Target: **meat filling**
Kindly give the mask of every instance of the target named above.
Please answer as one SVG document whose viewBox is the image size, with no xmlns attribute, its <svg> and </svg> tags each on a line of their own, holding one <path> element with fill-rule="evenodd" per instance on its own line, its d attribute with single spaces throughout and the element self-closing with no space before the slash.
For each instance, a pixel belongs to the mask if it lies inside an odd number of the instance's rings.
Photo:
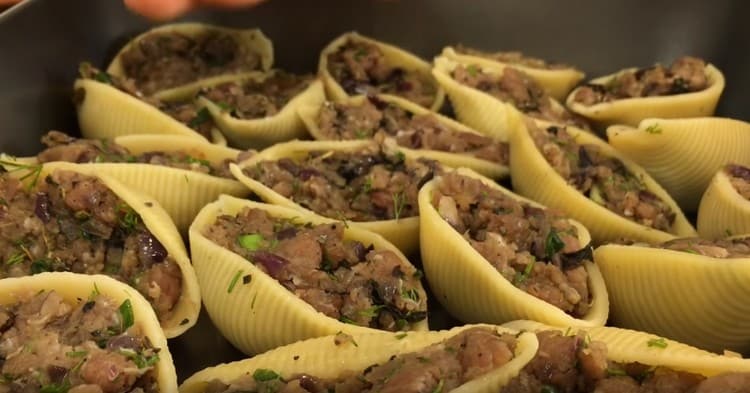
<svg viewBox="0 0 750 393">
<path fill-rule="evenodd" d="M 481 135 L 456 130 L 440 122 L 434 114 L 415 115 L 397 106 L 380 100 L 375 96 L 369 96 L 361 105 L 328 102 L 324 105 L 319 115 L 318 125 L 322 133 L 333 140 L 346 140 L 390 137 L 395 139 L 398 145 L 408 148 L 440 151 L 471 155 L 478 158 L 507 165 L 509 152 L 507 143 L 500 142 Z"/>
<path fill-rule="evenodd" d="M 500 51 L 492 52 L 479 50 L 461 45 L 454 46 L 456 53 L 480 57 L 504 63 L 520 65 L 532 68 L 545 69 L 551 69 L 549 70 L 572 68 L 568 65 L 559 63 L 549 62 L 539 58 L 528 56 L 518 51 Z"/>
<path fill-rule="evenodd" d="M 284 158 L 277 161 L 262 161 L 255 165 L 244 170 L 246 175 L 262 183 L 276 192 L 302 206 L 326 217 L 355 221 L 375 221 L 405 218 L 418 215 L 417 195 L 420 187 L 432 178 L 434 174 L 439 168 L 436 162 L 423 159 L 416 160 L 406 159 L 402 153 L 387 152 L 376 145 L 356 152 L 314 152 L 298 160 Z"/>
<path fill-rule="evenodd" d="M 237 118 L 244 119 L 255 119 L 273 116 L 279 112 L 288 102 L 307 88 L 314 79 L 313 75 L 296 75 L 278 71 L 272 76 L 265 79 L 261 82 L 250 81 L 242 83 L 236 82 L 226 83 L 204 90 L 201 94 L 227 111 Z"/>
<path fill-rule="evenodd" d="M 436 98 L 437 90 L 436 83 L 428 76 L 389 64 L 388 60 L 378 46 L 369 43 L 348 41 L 334 53 L 328 55 L 328 71 L 349 95 L 371 94 L 382 93 L 400 96 L 425 107 L 431 107 Z"/>
<path fill-rule="evenodd" d="M 706 89 L 709 83 L 706 71 L 706 64 L 704 60 L 693 57 L 685 56 L 674 61 L 670 67 L 665 67 L 659 64 L 648 68 L 622 72 L 604 84 L 590 83 L 583 86 L 577 91 L 574 97 L 575 101 L 587 106 L 621 99 L 673 95 L 700 91 Z"/>
<path fill-rule="evenodd" d="M 731 184 L 737 192 L 739 194 L 745 199 L 750 200 L 750 168 L 738 165 L 730 164 L 725 167 L 725 172 L 728 176 Z"/>
<path fill-rule="evenodd" d="M 94 288 L 89 299 L 69 303 L 54 291 L 42 291 L 12 306 L 0 306 L 0 392 L 16 393 L 29 392 L 110 393 L 155 393 L 159 391 L 154 373 L 155 366 L 159 360 L 159 348 L 154 348 L 135 323 L 130 300 L 117 304 L 111 299 L 99 294 Z"/>
<path fill-rule="evenodd" d="M 0 278 L 26 276 L 49 271 L 68 271 L 87 274 L 105 274 L 133 286 L 148 299 L 161 319 L 167 319 L 180 297 L 182 288 L 182 272 L 164 247 L 146 227 L 139 215 L 98 179 L 73 172 L 58 170 L 41 180 L 33 190 L 28 190 L 15 178 L 7 174 L 0 175 L 0 216 L 4 222 L 0 229 L 0 254 L 3 262 L 0 266 Z M 31 167 L 38 174 L 41 167 Z"/>
<path fill-rule="evenodd" d="M 78 163 L 142 163 L 165 166 L 193 171 L 221 177 L 234 179 L 229 169 L 229 165 L 234 160 L 224 160 L 219 164 L 215 164 L 196 154 L 192 154 L 182 151 L 154 151 L 133 155 L 128 149 L 109 140 L 78 139 L 57 131 L 51 131 L 42 137 L 42 143 L 48 147 L 38 154 L 37 158 L 40 163 L 59 161 Z"/>
<path fill-rule="evenodd" d="M 585 119 L 570 112 L 560 105 L 554 105 L 554 101 L 537 82 L 523 72 L 511 67 L 504 68 L 502 75 L 498 76 L 483 72 L 479 66 L 475 65 L 464 66 L 460 65 L 454 69 L 452 76 L 458 83 L 477 89 L 513 106 L 523 113 L 531 117 L 552 122 L 574 126 L 585 129 L 591 128 Z"/>
<path fill-rule="evenodd" d="M 122 65 L 127 76 L 133 79 L 136 85 L 145 93 L 150 95 L 158 91 L 186 84 L 204 78 L 224 74 L 257 70 L 261 68 L 261 60 L 259 54 L 249 51 L 241 46 L 233 36 L 224 32 L 211 31 L 192 37 L 174 32 L 153 33 L 144 37 L 121 55 Z"/>
<path fill-rule="evenodd" d="M 426 393 L 449 392 L 466 383 L 483 376 L 502 367 L 514 358 L 516 339 L 512 334 L 499 334 L 487 328 L 470 328 L 444 341 L 427 347 L 419 351 L 396 355 L 387 362 L 369 367 L 363 371 L 342 376 L 334 380 L 327 380 L 304 374 L 288 376 L 283 376 L 271 370 L 261 369 L 257 370 L 251 375 L 243 376 L 228 384 L 215 380 L 208 383 L 205 393 L 234 393 L 245 392 L 250 393 L 275 392 L 324 393 L 328 392 L 345 393 Z"/>
<path fill-rule="evenodd" d="M 394 252 L 386 250 L 374 250 L 372 246 L 344 238 L 344 224 L 306 225 L 297 224 L 290 220 L 271 217 L 264 210 L 245 208 L 235 216 L 223 215 L 218 217 L 215 223 L 205 230 L 205 235 L 214 242 L 246 258 L 279 282 L 287 289 L 325 315 L 347 323 L 393 331 L 408 329 L 410 324 L 425 319 L 427 310 L 426 295 L 420 283 L 420 272 L 400 259 Z M 242 282 L 253 279 L 249 277 Z"/>
<path fill-rule="evenodd" d="M 597 145 L 589 144 L 579 144 L 571 134 L 563 127 L 552 127 L 542 130 L 527 122 L 528 127 L 536 146 L 556 172 L 580 192 L 596 203 L 621 216 L 645 226 L 669 232 L 675 219 L 675 213 L 666 202 L 647 189 L 645 184 L 636 176 L 629 171 L 620 160 L 602 153 Z"/>
<path fill-rule="evenodd" d="M 502 389 L 500 393 L 691 393 L 724 393 L 737 390 L 726 389 L 730 386 L 747 386 L 750 382 L 750 374 L 728 374 L 718 375 L 707 379 L 702 375 L 680 371 L 658 366 L 650 366 L 638 363 L 619 363 L 608 360 L 607 346 L 604 342 L 593 341 L 583 333 L 576 335 L 564 335 L 556 331 L 545 331 L 537 334 L 539 341 L 539 348 L 535 357 L 524 368 L 519 375 L 515 377 Z M 668 344 L 664 339 L 653 339 L 644 344 L 645 348 L 665 348 Z"/>
<path fill-rule="evenodd" d="M 714 258 L 728 259 L 735 258 L 750 258 L 750 236 L 742 238 L 723 239 L 713 240 L 697 238 L 680 238 L 667 241 L 657 247 L 661 248 L 706 256 Z"/>
<path fill-rule="evenodd" d="M 591 246 L 582 247 L 577 236 L 577 229 L 565 218 L 553 211 L 535 207 L 517 200 L 496 189 L 483 185 L 481 181 L 451 172 L 444 175 L 433 193 L 432 202 L 441 216 L 458 232 L 490 263 L 509 281 L 522 290 L 561 309 L 574 317 L 584 317 L 590 308 L 591 298 L 588 285 L 588 275 L 582 261 L 592 261 Z"/>
</svg>

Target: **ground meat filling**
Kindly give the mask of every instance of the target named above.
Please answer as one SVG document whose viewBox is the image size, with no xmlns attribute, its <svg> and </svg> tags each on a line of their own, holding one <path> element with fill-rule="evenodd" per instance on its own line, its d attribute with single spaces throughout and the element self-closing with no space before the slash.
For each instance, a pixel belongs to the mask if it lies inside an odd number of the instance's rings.
<svg viewBox="0 0 750 393">
<path fill-rule="evenodd" d="M 502 75 L 498 76 L 483 72 L 478 65 L 459 65 L 454 69 L 452 76 L 458 82 L 491 95 L 500 100 L 511 104 L 520 111 L 531 117 L 556 123 L 570 125 L 585 129 L 591 128 L 585 119 L 570 112 L 566 109 L 559 105 L 553 106 L 553 100 L 536 81 L 523 72 L 511 67 L 505 67 Z"/>
<path fill-rule="evenodd" d="M 134 155 L 126 148 L 109 140 L 78 139 L 57 131 L 51 131 L 42 137 L 41 142 L 48 147 L 37 155 L 37 160 L 41 163 L 60 161 L 79 163 L 144 163 L 165 166 L 193 171 L 221 177 L 235 179 L 229 170 L 229 164 L 235 160 L 224 160 L 219 164 L 215 164 L 196 154 L 189 154 L 183 151 L 155 151 Z"/>
<path fill-rule="evenodd" d="M 241 119 L 256 119 L 273 116 L 283 109 L 286 104 L 310 85 L 315 78 L 311 75 L 296 75 L 278 71 L 261 82 L 249 81 L 243 83 L 235 82 L 222 84 L 202 91 L 202 95 L 230 113 L 234 117 Z"/>
<path fill-rule="evenodd" d="M 210 113 L 206 108 L 200 107 L 191 100 L 187 102 L 165 102 L 151 97 L 147 97 L 143 91 L 138 87 L 133 79 L 123 78 L 117 77 L 95 68 L 86 62 L 80 65 L 79 73 L 82 78 L 95 80 L 102 83 L 108 84 L 156 108 L 210 140 L 212 137 L 211 132 L 216 127 Z M 85 90 L 80 89 L 75 92 L 74 101 L 79 103 L 85 100 Z"/>
<path fill-rule="evenodd" d="M 573 100 L 587 106 L 621 99 L 658 96 L 666 96 L 700 91 L 706 89 L 709 83 L 706 71 L 706 64 L 704 60 L 697 58 L 687 56 L 676 59 L 669 68 L 658 64 L 651 67 L 630 71 L 622 72 L 604 84 L 589 83 L 578 89 Z"/>
<path fill-rule="evenodd" d="M 129 299 L 119 305 L 93 288 L 90 298 L 73 303 L 65 301 L 56 291 L 42 291 L 25 300 L 10 306 L 0 306 L 0 392 L 137 393 L 159 392 L 154 373 L 155 366 L 159 360 L 159 348 L 153 348 L 150 342 L 135 324 L 132 306 Z"/>
<path fill-rule="evenodd" d="M 728 374 L 718 375 L 707 379 L 702 375 L 673 370 L 663 367 L 650 366 L 638 363 L 619 363 L 608 360 L 607 347 L 605 343 L 591 340 L 586 334 L 568 335 L 555 331 L 538 332 L 539 346 L 537 354 L 524 368 L 519 375 L 514 378 L 502 389 L 500 393 L 679 393 L 724 393 L 737 390 L 725 389 L 729 384 L 739 383 L 733 386 L 747 386 L 750 382 L 750 374 Z M 665 339 L 651 339 L 643 347 L 665 348 L 668 344 Z"/>
<path fill-rule="evenodd" d="M 561 309 L 572 316 L 579 317 L 586 315 L 591 305 L 587 272 L 582 264 L 584 260 L 592 261 L 591 248 L 580 244 L 577 235 L 577 230 L 567 219 L 552 211 L 533 207 L 510 197 L 498 190 L 484 185 L 481 181 L 454 173 L 444 175 L 433 193 L 432 202 L 441 216 L 457 231 L 509 281 L 522 290 Z"/>
<path fill-rule="evenodd" d="M 739 194 L 745 199 L 750 200 L 750 168 L 738 165 L 730 164 L 725 167 L 725 172 L 728 176 L 731 184 L 737 192 Z"/>
<path fill-rule="evenodd" d="M 318 119 L 318 125 L 321 132 L 331 139 L 338 140 L 367 139 L 372 138 L 381 139 L 385 137 L 395 138 L 398 145 L 408 148 L 441 151 L 468 155 L 505 165 L 509 162 L 508 144 L 480 135 L 456 130 L 440 122 L 434 114 L 415 115 L 397 106 L 380 100 L 375 96 L 369 96 L 361 105 L 328 102 L 322 107 Z"/>
<path fill-rule="evenodd" d="M 516 336 L 509 334 L 500 334 L 487 328 L 470 328 L 444 341 L 427 347 L 419 351 L 396 355 L 385 363 L 371 366 L 361 372 L 351 373 L 334 380 L 327 380 L 304 374 L 285 377 L 271 370 L 259 369 L 228 384 L 215 380 L 209 382 L 205 393 L 272 393 L 276 392 L 323 393 L 327 392 L 346 393 L 426 393 L 449 392 L 464 384 L 500 368 L 513 359 L 516 345 Z"/>
<path fill-rule="evenodd" d="M 505 63 L 520 65 L 532 68 L 545 69 L 551 69 L 549 70 L 572 68 L 571 66 L 564 64 L 552 62 L 548 62 L 539 58 L 528 56 L 518 51 L 500 51 L 492 52 L 479 50 L 461 45 L 454 46 L 456 53 L 480 57 Z"/>
<path fill-rule="evenodd" d="M 435 100 L 437 92 L 436 84 L 430 77 L 417 72 L 390 65 L 383 52 L 375 45 L 367 43 L 349 41 L 341 47 L 334 53 L 328 55 L 328 70 L 331 75 L 349 95 L 371 94 L 382 93 L 400 96 L 425 107 L 431 107 Z"/>
<path fill-rule="evenodd" d="M 7 174 L 0 175 L 0 216 L 4 222 L 0 229 L 0 278 L 26 276 L 49 271 L 68 271 L 87 274 L 105 274 L 135 287 L 150 301 L 161 321 L 167 319 L 181 296 L 183 273 L 164 247 L 146 227 L 138 214 L 98 179 L 73 172 L 58 170 L 38 182 L 36 189 L 28 190 L 15 178 Z M 41 166 L 30 168 L 38 172 Z"/>
<path fill-rule="evenodd" d="M 304 207 L 326 217 L 361 222 L 399 219 L 418 216 L 417 195 L 420 187 L 432 178 L 439 166 L 436 162 L 424 159 L 415 160 L 407 159 L 399 152 L 388 152 L 373 144 L 373 146 L 356 152 L 344 152 L 328 151 L 314 152 L 298 160 L 284 158 L 277 161 L 262 161 L 255 165 L 244 170 L 246 175 L 262 183 L 276 192 Z"/>
<path fill-rule="evenodd" d="M 674 239 L 663 243 L 657 247 L 666 249 L 680 251 L 688 253 L 723 259 L 738 258 L 750 258 L 750 236 L 743 238 L 737 238 L 712 240 L 697 238 L 684 238 Z"/>
<path fill-rule="evenodd" d="M 215 223 L 205 230 L 205 235 L 214 242 L 246 258 L 282 284 L 287 289 L 325 315 L 347 323 L 393 331 L 407 329 L 410 324 L 425 319 L 427 310 L 426 296 L 420 282 L 421 273 L 413 267 L 405 263 L 393 251 L 377 250 L 358 241 L 344 240 L 344 224 L 307 225 L 297 224 L 290 220 L 271 217 L 264 210 L 245 208 L 235 216 L 223 215 L 218 217 Z"/>
<path fill-rule="evenodd" d="M 644 183 L 627 169 L 620 160 L 603 154 L 597 145 L 589 144 L 579 144 L 571 134 L 563 127 L 552 127 L 542 130 L 526 122 L 536 146 L 556 172 L 572 186 L 596 203 L 621 216 L 646 226 L 669 232 L 675 219 L 675 213 L 666 202 L 647 189 Z"/>
<path fill-rule="evenodd" d="M 244 49 L 232 35 L 223 32 L 211 31 L 192 38 L 176 32 L 153 33 L 144 37 L 121 55 L 122 65 L 127 76 L 133 79 L 140 90 L 149 95 L 161 90 L 183 85 L 204 78 L 224 74 L 257 70 L 261 68 L 261 60 L 259 54 Z"/>
</svg>

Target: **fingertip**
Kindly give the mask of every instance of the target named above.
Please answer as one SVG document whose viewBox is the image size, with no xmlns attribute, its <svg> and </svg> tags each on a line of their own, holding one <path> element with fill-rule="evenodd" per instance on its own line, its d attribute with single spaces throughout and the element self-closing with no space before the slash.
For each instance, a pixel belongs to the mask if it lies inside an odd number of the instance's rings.
<svg viewBox="0 0 750 393">
<path fill-rule="evenodd" d="M 125 5 L 135 12 L 150 19 L 157 21 L 165 21 L 174 19 L 186 13 L 193 8 L 194 0 L 124 0 Z"/>
</svg>

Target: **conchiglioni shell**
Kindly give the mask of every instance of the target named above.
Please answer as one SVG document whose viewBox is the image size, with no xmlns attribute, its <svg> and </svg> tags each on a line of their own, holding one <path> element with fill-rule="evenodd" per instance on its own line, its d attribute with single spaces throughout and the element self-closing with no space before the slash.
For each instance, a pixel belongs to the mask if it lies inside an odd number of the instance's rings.
<svg viewBox="0 0 750 393">
<path fill-rule="evenodd" d="M 336 38 L 323 49 L 320 56 L 318 70 L 319 75 L 323 81 L 328 97 L 335 101 L 340 101 L 346 99 L 349 95 L 334 78 L 330 73 L 328 69 L 328 56 L 336 52 L 349 41 L 365 43 L 377 46 L 382 52 L 389 65 L 399 67 L 408 72 L 415 72 L 421 74 L 428 79 L 434 82 L 436 93 L 435 99 L 430 107 L 431 110 L 436 111 L 440 110 L 443 105 L 445 93 L 431 75 L 431 64 L 415 55 L 395 46 L 378 41 L 361 35 L 355 32 L 348 32 Z"/>
<path fill-rule="evenodd" d="M 49 291 L 53 290 L 67 302 L 74 304 L 78 303 L 81 299 L 86 299 L 95 291 L 119 304 L 127 300 L 131 303 L 134 319 L 134 324 L 149 341 L 154 348 L 158 348 L 159 359 L 154 368 L 155 378 L 160 392 L 174 392 L 177 388 L 177 376 L 165 335 L 160 326 L 159 321 L 148 301 L 136 290 L 112 278 L 101 275 L 87 275 L 64 272 L 43 273 L 28 277 L 8 278 L 0 280 L 0 305 L 11 306 L 21 300 L 31 296 L 40 291 Z"/>
<path fill-rule="evenodd" d="M 340 331 L 353 334 L 378 332 L 371 328 L 344 323 L 320 313 L 311 305 L 296 296 L 245 258 L 213 242 L 204 236 L 203 231 L 215 222 L 217 217 L 224 214 L 235 215 L 245 207 L 261 209 L 275 217 L 294 218 L 296 222 L 318 224 L 329 223 L 333 221 L 284 207 L 258 203 L 222 195 L 217 201 L 208 205 L 199 213 L 189 231 L 192 258 L 201 287 L 206 308 L 213 322 L 222 334 L 237 348 L 249 355 L 259 353 L 304 339 L 334 334 Z M 354 227 L 344 229 L 345 238 L 373 245 L 376 250 L 389 250 L 395 252 L 405 263 L 409 263 L 400 251 L 380 236 Z M 428 330 L 427 319 L 411 325 L 411 330 Z M 244 283 L 243 277 L 250 275 L 250 282 Z"/>
<path fill-rule="evenodd" d="M 262 183 L 251 178 L 243 173 L 243 169 L 251 167 L 262 161 L 275 161 L 283 158 L 300 159 L 313 152 L 328 151 L 355 152 L 370 146 L 374 142 L 368 141 L 293 141 L 273 146 L 264 150 L 251 158 L 238 164 L 231 164 L 230 169 L 236 178 L 264 201 L 273 204 L 292 208 L 304 213 L 323 217 L 276 192 Z M 407 217 L 398 219 L 362 222 L 356 221 L 347 221 L 347 225 L 371 231 L 380 235 L 400 249 L 405 255 L 410 255 L 418 250 L 419 234 L 419 217 Z M 331 220 L 337 220 L 337 217 L 325 217 Z"/>
<path fill-rule="evenodd" d="M 361 372 L 369 366 L 386 363 L 394 355 L 413 353 L 451 338 L 463 331 L 475 327 L 489 328 L 500 333 L 516 334 L 517 331 L 489 325 L 467 325 L 449 330 L 409 333 L 405 336 L 401 334 L 356 334 L 351 337 L 355 345 L 349 342 L 337 345 L 334 336 L 319 337 L 291 344 L 257 356 L 252 358 L 207 368 L 188 378 L 180 387 L 180 393 L 203 393 L 208 382 L 217 379 L 227 384 L 258 369 L 270 369 L 284 376 L 305 374 L 324 379 L 335 379 L 346 373 Z M 503 366 L 450 391 L 450 393 L 485 393 L 495 392 L 518 374 L 537 352 L 539 343 L 534 334 L 522 332 L 518 337 L 513 359 Z"/>
<path fill-rule="evenodd" d="M 613 327 L 570 328 L 570 332 L 565 328 L 549 326 L 532 321 L 515 321 L 503 325 L 503 327 L 521 331 L 536 332 L 556 330 L 572 336 L 583 330 L 593 340 L 607 343 L 607 358 L 612 361 L 623 363 L 639 363 L 649 366 L 660 366 L 670 369 L 699 374 L 708 377 L 727 372 L 750 372 L 750 360 L 734 357 L 720 355 L 702 350 L 692 346 L 644 332 Z M 649 346 L 649 342 L 655 340 L 662 340 L 666 346 Z"/>
<path fill-rule="evenodd" d="M 695 211 L 702 195 L 714 175 L 723 165 L 732 162 L 744 165 L 750 165 L 750 123 L 726 118 L 715 118 L 707 117 L 687 119 L 648 119 L 641 121 L 637 128 L 617 125 L 607 128 L 608 142 L 616 149 L 646 169 L 670 194 L 686 211 Z"/>
<path fill-rule="evenodd" d="M 235 29 L 200 23 L 190 23 L 174 23 L 156 27 L 141 34 L 130 41 L 117 53 L 107 69 L 109 74 L 119 77 L 128 77 L 122 65 L 122 55 L 130 49 L 146 36 L 156 33 L 178 33 L 190 37 L 196 37 L 207 32 L 217 32 L 227 34 L 236 39 L 242 51 L 249 53 L 257 53 L 261 61 L 261 71 L 267 71 L 271 69 L 274 60 L 273 43 L 258 29 Z M 204 83 L 210 83 L 225 76 L 223 75 L 205 78 L 183 85 L 158 91 L 151 96 L 162 100 L 181 100 L 190 98 Z"/>
<path fill-rule="evenodd" d="M 750 351 L 750 306 L 746 300 L 750 294 L 750 258 L 718 259 L 692 253 L 639 246 L 607 245 L 595 250 L 594 257 L 606 281 L 612 306 L 612 323 L 618 326 L 646 331 L 710 350 L 719 352 L 725 349 L 741 352 Z"/>
<path fill-rule="evenodd" d="M 217 125 L 232 145 L 242 148 L 263 148 L 277 143 L 299 138 L 306 136 L 305 126 L 296 113 L 298 108 L 309 105 L 316 106 L 322 104 L 325 99 L 325 93 L 322 82 L 316 79 L 304 90 L 292 99 L 275 115 L 263 118 L 253 119 L 240 119 L 235 117 L 215 103 L 202 96 L 198 96 L 198 102 L 208 109 Z M 260 82 L 272 75 L 272 73 L 264 74 L 255 73 L 241 75 L 231 80 L 238 82 L 251 80 Z M 222 80 L 222 84 L 229 80 Z"/>
<path fill-rule="evenodd" d="M 203 141 L 208 141 L 202 135 L 153 106 L 108 84 L 89 79 L 77 79 L 74 85 L 75 91 L 83 91 L 81 102 L 77 104 L 77 112 L 79 124 L 84 137 L 94 139 L 107 139 L 125 135 L 142 134 L 179 135 L 189 137 Z M 226 144 L 226 139 L 216 130 L 212 130 L 212 141 L 222 144 Z"/>
<path fill-rule="evenodd" d="M 702 197 L 698 211 L 697 222 L 698 233 L 702 237 L 712 239 L 725 237 L 734 234 L 750 234 L 750 201 L 739 194 L 730 181 L 728 175 L 721 169 L 714 177 Z"/>
<path fill-rule="evenodd" d="M 503 62 L 478 56 L 457 53 L 452 47 L 445 47 L 442 52 L 442 56 L 452 59 L 462 63 L 494 66 L 510 66 L 520 70 L 529 76 L 542 86 L 547 93 L 556 100 L 560 101 L 564 100 L 569 92 L 585 77 L 584 73 L 574 67 L 558 68 L 553 69 L 532 67 L 521 64 Z"/>
<path fill-rule="evenodd" d="M 533 141 L 525 125 L 511 136 L 510 162 L 513 187 L 518 193 L 548 206 L 557 208 L 584 224 L 597 244 L 622 238 L 658 243 L 678 237 L 695 236 L 697 233 L 670 195 L 642 168 L 625 157 L 605 142 L 592 134 L 569 126 L 565 128 L 575 138 L 577 143 L 596 145 L 603 154 L 620 160 L 630 173 L 639 178 L 647 188 L 669 206 L 676 215 L 670 233 L 645 226 L 617 214 L 591 200 L 565 181 L 546 160 Z M 546 128 L 550 123 L 536 121 L 539 127 Z"/>
<path fill-rule="evenodd" d="M 505 177 L 509 174 L 509 168 L 504 165 L 465 154 L 433 150 L 417 149 L 411 149 L 403 147 L 399 147 L 407 157 L 416 159 L 422 157 L 437 161 L 444 165 L 451 167 L 466 167 L 474 170 L 486 176 L 497 179 Z M 417 116 L 431 113 L 440 123 L 451 129 L 461 132 L 476 134 L 480 133 L 456 121 L 431 111 L 400 97 L 389 95 L 378 95 L 379 99 L 402 109 Z M 318 118 L 322 105 L 316 106 L 306 106 L 298 109 L 298 113 L 310 134 L 317 140 L 336 140 L 322 133 L 318 125 Z M 344 100 L 347 105 L 361 105 L 367 98 L 363 96 L 355 96 Z"/>
<path fill-rule="evenodd" d="M 588 280 L 592 302 L 590 311 L 582 318 L 575 318 L 556 307 L 519 289 L 506 279 L 447 222 L 441 216 L 432 204 L 432 194 L 441 178 L 437 178 L 424 185 L 419 194 L 420 220 L 420 242 L 423 267 L 430 286 L 437 299 L 452 315 L 465 322 L 503 323 L 517 319 L 532 319 L 559 326 L 593 326 L 602 325 L 606 322 L 609 310 L 608 296 L 604 281 L 596 265 L 588 261 L 584 266 L 589 276 Z M 490 180 L 467 169 L 457 169 L 458 174 L 480 180 L 486 186 L 496 189 L 513 198 L 539 208 L 543 206 L 514 194 Z M 591 240 L 588 231 L 579 222 L 568 220 L 577 228 L 580 243 L 585 246 Z"/>
<path fill-rule="evenodd" d="M 636 126 L 645 118 L 674 118 L 712 116 L 725 85 L 725 80 L 723 74 L 711 64 L 706 64 L 706 73 L 708 80 L 708 87 L 701 91 L 674 95 L 632 98 L 622 99 L 586 106 L 574 100 L 579 87 L 571 92 L 566 101 L 566 105 L 570 110 L 591 120 L 602 126 L 621 124 Z M 590 83 L 606 85 L 608 81 L 624 72 L 636 70 L 636 68 L 630 68 L 619 72 L 591 80 Z"/>
<path fill-rule="evenodd" d="M 117 180 L 112 175 L 101 173 L 94 165 L 85 165 L 62 162 L 45 163 L 41 169 L 38 181 L 42 181 L 48 175 L 58 170 L 74 171 L 83 175 L 96 177 L 129 206 L 140 216 L 144 224 L 152 234 L 164 247 L 180 268 L 182 275 L 182 293 L 169 318 L 162 321 L 161 325 L 167 338 L 172 338 L 180 335 L 194 325 L 197 321 L 201 306 L 201 297 L 197 279 L 180 234 L 167 213 L 158 203 L 155 199 L 129 187 Z"/>
</svg>

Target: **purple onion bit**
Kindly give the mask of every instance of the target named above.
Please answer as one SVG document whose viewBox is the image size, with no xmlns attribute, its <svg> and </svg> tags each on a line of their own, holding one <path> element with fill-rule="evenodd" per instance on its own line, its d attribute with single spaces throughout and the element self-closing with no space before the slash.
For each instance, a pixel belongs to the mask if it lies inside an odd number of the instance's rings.
<svg viewBox="0 0 750 393">
<path fill-rule="evenodd" d="M 167 250 L 164 247 L 149 231 L 140 235 L 138 239 L 138 247 L 139 245 L 138 254 L 140 259 L 145 262 L 152 263 L 159 263 L 164 261 L 168 254 Z"/>
<path fill-rule="evenodd" d="M 296 236 L 297 232 L 297 228 L 293 227 L 287 227 L 277 232 L 276 236 L 278 240 L 283 240 L 292 238 Z"/>
<path fill-rule="evenodd" d="M 309 180 L 311 177 L 320 175 L 320 172 L 312 168 L 304 168 L 299 171 L 299 172 L 298 176 L 300 180 L 305 181 Z"/>
<path fill-rule="evenodd" d="M 750 181 L 750 168 L 739 165 L 734 164 L 730 164 L 726 167 L 727 172 L 732 176 L 742 179 L 746 181 Z"/>
<path fill-rule="evenodd" d="M 107 343 L 107 348 L 111 350 L 126 349 L 130 349 L 134 351 L 139 352 L 143 347 L 143 343 L 141 339 L 136 337 L 131 336 L 126 334 L 121 335 L 110 339 Z"/>
<path fill-rule="evenodd" d="M 261 265 L 269 275 L 275 279 L 279 278 L 281 273 L 284 269 L 290 262 L 284 258 L 272 253 L 265 251 L 257 251 L 252 254 L 252 260 L 256 263 Z"/>
<path fill-rule="evenodd" d="M 50 205 L 50 201 L 48 195 L 45 193 L 37 193 L 36 197 L 35 206 L 35 214 L 40 220 L 46 224 L 51 220 Z"/>
</svg>

